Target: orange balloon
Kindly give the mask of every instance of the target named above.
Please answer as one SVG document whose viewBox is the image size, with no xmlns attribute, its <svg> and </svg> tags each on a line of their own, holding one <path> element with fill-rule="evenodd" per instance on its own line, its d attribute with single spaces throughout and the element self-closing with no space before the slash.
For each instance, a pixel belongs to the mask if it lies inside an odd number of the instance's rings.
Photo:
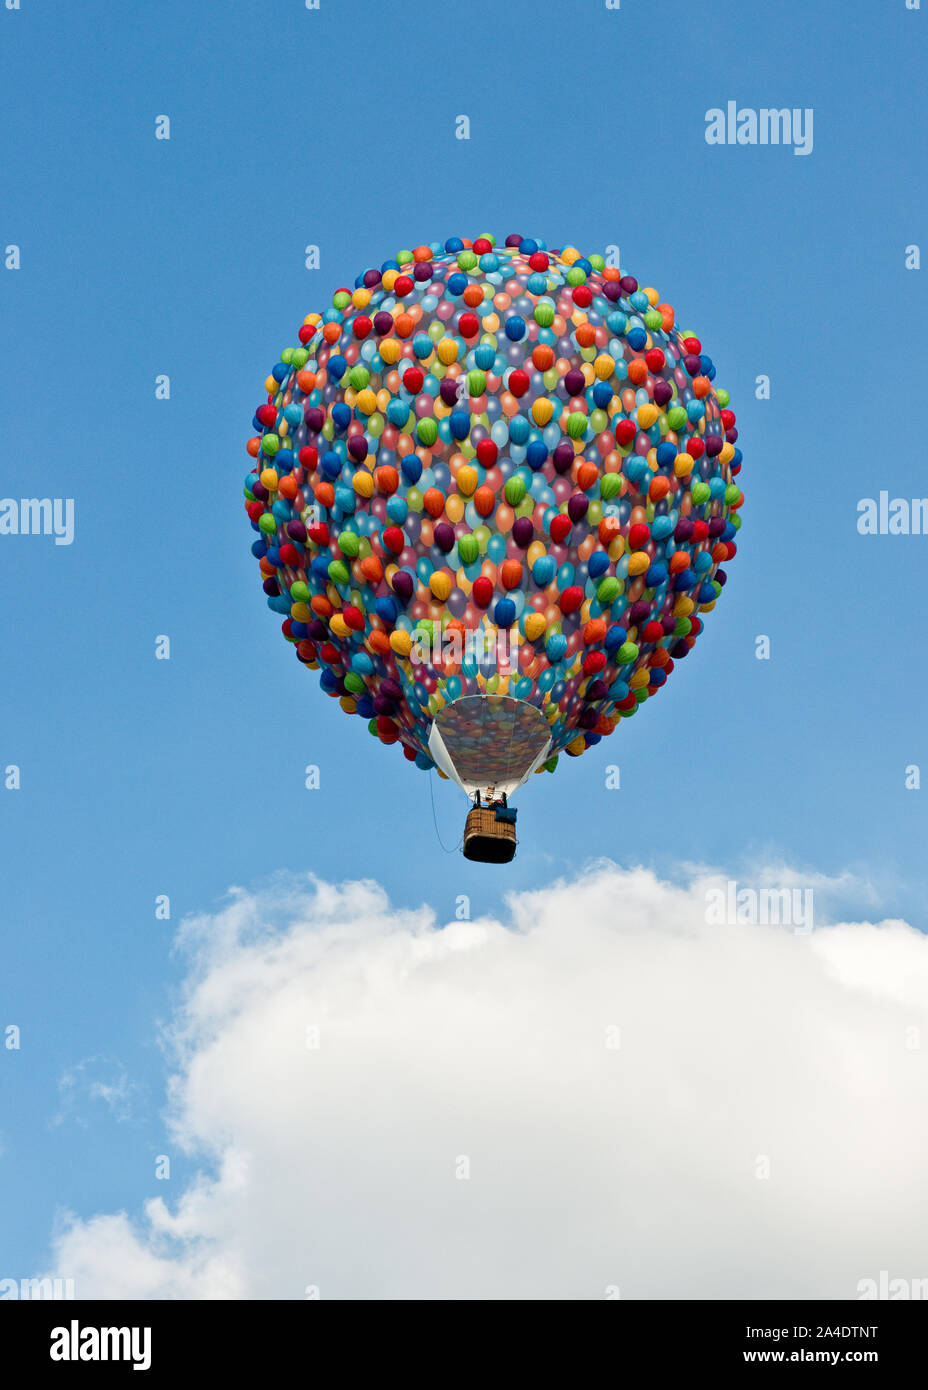
<svg viewBox="0 0 928 1390">
<path fill-rule="evenodd" d="M 580 490 L 586 492 L 594 486 L 599 476 L 599 469 L 595 463 L 588 461 L 582 461 L 577 468 L 577 485 Z"/>
<path fill-rule="evenodd" d="M 473 497 L 474 504 L 478 514 L 484 517 L 488 517 L 494 509 L 496 499 L 493 489 L 485 485 L 478 487 Z"/>
</svg>

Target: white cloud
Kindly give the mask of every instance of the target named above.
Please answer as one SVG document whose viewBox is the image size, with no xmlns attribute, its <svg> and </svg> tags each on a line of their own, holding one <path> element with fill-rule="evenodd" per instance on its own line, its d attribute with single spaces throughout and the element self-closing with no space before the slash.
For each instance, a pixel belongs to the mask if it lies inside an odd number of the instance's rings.
<svg viewBox="0 0 928 1390">
<path fill-rule="evenodd" d="M 682 885 L 602 864 L 577 879 L 509 898 L 506 919 L 437 924 L 429 911 L 394 910 L 376 885 L 279 880 L 257 895 L 237 889 L 225 910 L 184 924 L 180 945 L 190 956 L 188 990 L 168 1037 L 176 1052 L 168 1152 L 184 1151 L 204 1167 L 195 1183 L 147 1203 L 142 1213 L 67 1218 L 54 1241 L 54 1274 L 76 1280 L 78 1297 L 299 1298 L 314 1285 L 324 1298 L 601 1298 L 615 1284 L 624 1298 L 855 1297 L 859 1280 L 887 1271 L 902 1278 L 928 1276 L 928 1204 L 922 1172 L 928 1132 L 928 940 L 903 922 L 836 924 L 803 936 L 775 927 L 707 924 L 706 889 L 725 880 L 701 875 Z"/>
<path fill-rule="evenodd" d="M 137 1117 L 142 1088 L 130 1079 L 127 1069 L 118 1059 L 93 1055 L 82 1060 L 64 1072 L 58 1081 L 59 1107 L 51 1122 L 55 1126 L 71 1121 L 83 1128 L 87 1127 L 86 1111 L 90 1102 L 101 1102 L 117 1122 L 124 1123 Z"/>
</svg>

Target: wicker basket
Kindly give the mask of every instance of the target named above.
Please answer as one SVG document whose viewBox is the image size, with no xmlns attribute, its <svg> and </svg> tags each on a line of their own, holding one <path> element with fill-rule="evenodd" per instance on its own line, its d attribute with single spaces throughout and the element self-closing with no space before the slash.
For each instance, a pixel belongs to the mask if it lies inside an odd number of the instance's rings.
<svg viewBox="0 0 928 1390">
<path fill-rule="evenodd" d="M 498 821 L 493 808 L 475 807 L 470 810 L 466 820 L 463 844 L 463 857 L 482 862 L 497 863 L 510 862 L 514 857 L 517 843 L 515 825 L 504 821 Z"/>
</svg>

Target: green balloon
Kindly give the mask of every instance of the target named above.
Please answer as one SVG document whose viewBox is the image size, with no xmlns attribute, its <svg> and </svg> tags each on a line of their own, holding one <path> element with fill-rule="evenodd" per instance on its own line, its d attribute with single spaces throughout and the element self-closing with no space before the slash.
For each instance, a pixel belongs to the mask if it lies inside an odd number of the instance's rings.
<svg viewBox="0 0 928 1390">
<path fill-rule="evenodd" d="M 584 412 L 575 411 L 569 415 L 567 423 L 567 432 L 570 438 L 577 440 L 581 439 L 586 432 L 588 425 L 588 418 Z"/>
<path fill-rule="evenodd" d="M 631 663 L 638 659 L 639 652 L 639 648 L 637 644 L 630 641 L 626 641 L 619 647 L 617 655 L 617 665 L 623 666 Z"/>
<path fill-rule="evenodd" d="M 296 580 L 290 588 L 290 593 L 291 599 L 295 602 L 309 602 L 311 597 L 311 591 L 305 582 L 301 580 Z"/>
<path fill-rule="evenodd" d="M 420 443 L 425 447 L 431 447 L 436 441 L 438 437 L 438 426 L 436 421 L 431 417 L 425 417 L 418 422 L 417 429 L 417 437 Z"/>
<path fill-rule="evenodd" d="M 474 369 L 468 372 L 467 380 L 469 395 L 476 397 L 482 395 L 486 388 L 486 373 L 479 369 Z"/>
<path fill-rule="evenodd" d="M 359 539 L 357 535 L 347 530 L 340 533 L 337 539 L 338 546 L 342 553 L 353 559 L 357 557 L 359 550 Z"/>
<path fill-rule="evenodd" d="M 348 567 L 343 561 L 335 560 L 328 565 L 328 574 L 333 583 L 338 584 L 345 584 L 349 582 L 350 578 L 350 572 Z"/>
<path fill-rule="evenodd" d="M 512 475 L 506 482 L 504 488 L 504 495 L 508 504 L 512 507 L 516 507 L 524 498 L 526 491 L 524 480 L 519 475 Z"/>
<path fill-rule="evenodd" d="M 459 537 L 457 544 L 457 548 L 462 564 L 468 566 L 477 561 L 480 552 L 478 540 L 474 534 L 470 533 Z"/>
<path fill-rule="evenodd" d="M 681 406 L 673 406 L 667 411 L 666 416 L 669 428 L 675 431 L 680 430 L 686 423 L 688 418 L 685 408 Z"/>
<path fill-rule="evenodd" d="M 596 591 L 597 600 L 605 607 L 611 604 L 620 594 L 620 582 L 616 577 L 608 576 L 600 581 Z M 635 644 L 625 644 L 633 646 Z"/>
<path fill-rule="evenodd" d="M 615 497 L 620 493 L 622 485 L 622 477 L 617 473 L 606 473 L 601 476 L 600 483 L 600 492 L 601 496 L 604 500 L 608 501 Z"/>
<path fill-rule="evenodd" d="M 268 433 L 263 436 L 261 442 L 262 451 L 268 456 L 273 457 L 277 453 L 280 446 L 280 441 L 278 435 L 274 433 Z"/>
<path fill-rule="evenodd" d="M 277 522 L 275 517 L 271 513 L 265 512 L 260 517 L 258 523 L 259 529 L 267 535 L 272 535 L 276 533 L 277 529 Z"/>
<path fill-rule="evenodd" d="M 367 368 L 360 364 L 356 364 L 349 370 L 349 382 L 352 387 L 359 390 L 367 386 L 370 380 L 370 374 Z"/>
<path fill-rule="evenodd" d="M 541 301 L 536 306 L 534 312 L 534 320 L 542 327 L 550 327 L 554 320 L 555 316 L 555 310 L 554 305 L 549 302 Z"/>
<path fill-rule="evenodd" d="M 691 494 L 693 502 L 697 505 L 701 505 L 708 501 L 711 494 L 709 485 L 702 480 L 693 484 L 691 488 Z"/>
<path fill-rule="evenodd" d="M 364 681 L 358 673 L 352 671 L 347 673 L 344 678 L 344 684 L 347 691 L 352 694 L 362 694 L 366 689 Z"/>
</svg>

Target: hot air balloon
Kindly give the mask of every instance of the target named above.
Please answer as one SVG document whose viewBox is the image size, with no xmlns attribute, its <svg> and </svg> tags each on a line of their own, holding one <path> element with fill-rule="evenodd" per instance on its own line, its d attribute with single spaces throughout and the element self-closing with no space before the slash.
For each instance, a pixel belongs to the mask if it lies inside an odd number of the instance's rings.
<svg viewBox="0 0 928 1390">
<path fill-rule="evenodd" d="M 716 369 L 696 335 L 676 329 L 674 308 L 604 258 L 513 234 L 499 247 L 490 235 L 405 249 L 335 293 L 329 311 L 310 314 L 273 368 L 254 418 L 245 499 L 265 594 L 300 662 L 320 675 L 321 688 L 384 744 L 398 744 L 409 762 L 455 781 L 473 802 L 463 842 L 467 857 L 504 862 L 515 853 L 514 812 L 507 799 L 535 773 L 555 770 L 560 752 L 575 757 L 598 743 L 658 692 L 692 647 L 724 586 L 739 527 L 741 450 L 727 392 L 714 386 Z"/>
</svg>

